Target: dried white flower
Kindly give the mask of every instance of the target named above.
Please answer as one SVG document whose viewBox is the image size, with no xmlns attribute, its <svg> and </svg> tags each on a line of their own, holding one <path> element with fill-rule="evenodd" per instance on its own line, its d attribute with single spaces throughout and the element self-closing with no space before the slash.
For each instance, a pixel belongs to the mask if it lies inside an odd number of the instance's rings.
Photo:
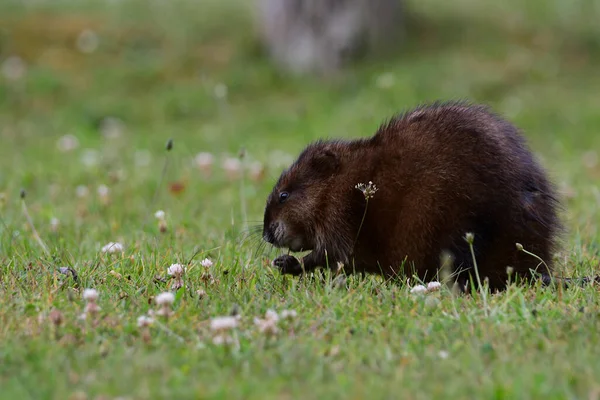
<svg viewBox="0 0 600 400">
<path fill-rule="evenodd" d="M 255 318 L 254 321 L 255 324 L 258 328 L 261 333 L 268 335 L 273 335 L 277 334 L 279 330 L 277 326 L 277 320 L 275 319 L 271 319 L 267 318 L 263 319 Z"/>
<path fill-rule="evenodd" d="M 262 163 L 258 162 L 252 162 L 248 167 L 248 168 L 250 179 L 256 182 L 260 181 L 264 176 L 265 170 L 265 168 Z"/>
<path fill-rule="evenodd" d="M 282 319 L 293 319 L 297 317 L 297 312 L 294 310 L 282 310 L 280 314 Z"/>
<path fill-rule="evenodd" d="M 223 99 L 227 97 L 227 95 L 228 89 L 226 85 L 222 83 L 218 83 L 214 88 L 214 94 L 217 99 Z"/>
<path fill-rule="evenodd" d="M 81 159 L 81 161 L 84 165 L 88 167 L 92 167 L 98 164 L 99 156 L 97 151 L 93 149 L 85 149 L 82 154 Z"/>
<path fill-rule="evenodd" d="M 355 188 L 361 191 L 366 199 L 372 198 L 378 189 L 375 184 L 374 185 L 372 181 L 369 181 L 368 184 L 360 183 L 355 186 Z"/>
<path fill-rule="evenodd" d="M 435 291 L 440 289 L 441 287 L 441 283 L 436 281 L 433 281 L 428 283 L 427 288 L 428 291 Z"/>
<path fill-rule="evenodd" d="M 156 218 L 160 220 L 164 220 L 165 218 L 165 212 L 163 210 L 159 210 L 155 212 L 155 218 Z"/>
<path fill-rule="evenodd" d="M 238 323 L 238 318 L 231 316 L 225 316 L 221 317 L 216 317 L 211 320 L 211 330 L 219 332 L 224 331 L 236 328 Z"/>
<path fill-rule="evenodd" d="M 99 43 L 99 39 L 97 34 L 93 30 L 87 29 L 79 34 L 77 38 L 76 45 L 77 48 L 80 52 L 88 54 L 93 53 L 97 48 Z"/>
<path fill-rule="evenodd" d="M 105 117 L 101 122 L 100 127 L 100 131 L 103 136 L 108 139 L 114 139 L 120 137 L 125 129 L 125 125 L 120 119 L 113 117 Z"/>
<path fill-rule="evenodd" d="M 415 285 L 410 291 L 410 293 L 423 293 L 427 292 L 427 288 L 425 286 L 421 285 Z"/>
<path fill-rule="evenodd" d="M 163 292 L 156 296 L 155 299 L 156 304 L 160 306 L 170 305 L 174 303 L 175 297 L 173 293 L 169 292 Z"/>
<path fill-rule="evenodd" d="M 66 152 L 71 151 L 77 148 L 79 144 L 78 140 L 74 135 L 68 134 L 59 138 L 57 142 L 57 148 L 62 152 Z"/>
<path fill-rule="evenodd" d="M 51 231 L 56 232 L 57 232 L 60 222 L 57 217 L 52 217 L 50 221 L 50 225 Z"/>
<path fill-rule="evenodd" d="M 91 289 L 89 288 L 84 290 L 83 295 L 84 300 L 91 302 L 95 302 L 98 298 L 98 293 L 96 289 Z"/>
<path fill-rule="evenodd" d="M 222 166 L 225 171 L 228 178 L 230 179 L 234 179 L 240 177 L 241 173 L 241 166 L 242 168 L 241 162 L 239 159 L 231 157 L 227 157 L 224 161 Z"/>
<path fill-rule="evenodd" d="M 209 173 L 211 170 L 214 161 L 214 157 L 211 153 L 205 152 L 200 152 L 195 156 L 194 160 L 196 165 L 199 169 L 205 173 Z"/>
<path fill-rule="evenodd" d="M 137 317 L 137 326 L 141 328 L 144 328 L 149 326 L 153 324 L 154 320 L 153 318 L 144 315 Z"/>
<path fill-rule="evenodd" d="M 101 251 L 104 253 L 117 253 L 125 251 L 124 250 L 124 245 L 118 242 L 109 242 L 109 243 L 104 246 L 103 246 Z"/>
<path fill-rule="evenodd" d="M 106 197 L 108 196 L 110 191 L 108 187 L 107 186 L 102 184 L 103 185 L 99 185 L 97 189 L 97 194 L 101 197 Z"/>
<path fill-rule="evenodd" d="M 177 264 L 173 264 L 168 268 L 167 272 L 170 276 L 179 277 L 184 274 L 185 269 L 183 265 L 179 264 L 175 263 Z"/>
<path fill-rule="evenodd" d="M 235 344 L 235 341 L 233 337 L 227 334 L 216 334 L 212 339 L 213 344 L 216 345 L 230 345 Z"/>
<path fill-rule="evenodd" d="M 82 185 L 78 185 L 76 189 L 76 193 L 77 197 L 82 198 L 87 197 L 88 193 L 89 195 L 89 190 L 86 186 Z"/>
<path fill-rule="evenodd" d="M 277 322 L 279 319 L 279 318 L 278 314 L 273 310 L 270 309 L 266 311 L 265 315 L 265 319 L 270 320 Z"/>
<path fill-rule="evenodd" d="M 18 80 L 24 76 L 26 72 L 27 68 L 25 63 L 20 57 L 16 56 L 10 56 L 3 62 L 1 67 L 2 73 L 7 80 L 12 81 Z"/>
<path fill-rule="evenodd" d="M 208 268 L 212 267 L 213 265 L 213 261 L 208 258 L 204 258 L 200 263 L 203 267 Z"/>
</svg>

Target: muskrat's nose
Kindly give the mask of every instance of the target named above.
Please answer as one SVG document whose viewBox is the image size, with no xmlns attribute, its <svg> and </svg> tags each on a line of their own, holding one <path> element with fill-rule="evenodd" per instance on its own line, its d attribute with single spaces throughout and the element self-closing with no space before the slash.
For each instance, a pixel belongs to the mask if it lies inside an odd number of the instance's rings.
<svg viewBox="0 0 600 400">
<path fill-rule="evenodd" d="M 268 243 L 275 244 L 275 236 L 274 232 L 275 232 L 279 225 L 279 222 L 272 222 L 274 223 L 266 224 L 264 228 L 263 235 L 264 240 L 268 242 Z"/>
</svg>

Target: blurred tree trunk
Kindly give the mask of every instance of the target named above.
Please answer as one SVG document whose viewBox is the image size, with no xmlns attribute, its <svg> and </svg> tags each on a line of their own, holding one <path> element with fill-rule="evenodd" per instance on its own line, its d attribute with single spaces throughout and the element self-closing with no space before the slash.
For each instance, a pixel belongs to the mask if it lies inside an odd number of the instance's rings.
<svg viewBox="0 0 600 400">
<path fill-rule="evenodd" d="M 403 8 L 400 0 L 258 0 L 258 22 L 262 41 L 271 57 L 278 65 L 288 72 L 303 74 L 308 73 L 329 74 L 338 70 L 351 61 L 363 56 L 394 52 L 399 46 L 403 37 Z"/>
</svg>

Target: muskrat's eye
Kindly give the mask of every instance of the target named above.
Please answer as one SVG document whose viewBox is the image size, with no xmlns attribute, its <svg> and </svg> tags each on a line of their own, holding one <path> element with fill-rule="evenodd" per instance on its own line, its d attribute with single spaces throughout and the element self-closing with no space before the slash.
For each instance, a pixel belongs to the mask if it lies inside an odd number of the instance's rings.
<svg viewBox="0 0 600 400">
<path fill-rule="evenodd" d="M 279 202 L 281 203 L 285 202 L 288 198 L 289 197 L 289 193 L 287 192 L 281 192 L 279 196 Z"/>
</svg>

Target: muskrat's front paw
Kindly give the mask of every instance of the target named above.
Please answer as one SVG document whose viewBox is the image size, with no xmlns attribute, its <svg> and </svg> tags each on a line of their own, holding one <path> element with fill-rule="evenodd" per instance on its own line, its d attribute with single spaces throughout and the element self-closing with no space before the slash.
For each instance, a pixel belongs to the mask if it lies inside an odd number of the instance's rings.
<svg viewBox="0 0 600 400">
<path fill-rule="evenodd" d="M 273 265 L 279 269 L 282 274 L 299 275 L 303 272 L 302 267 L 299 261 L 295 257 L 288 255 L 284 255 L 277 258 L 273 261 Z"/>
</svg>

